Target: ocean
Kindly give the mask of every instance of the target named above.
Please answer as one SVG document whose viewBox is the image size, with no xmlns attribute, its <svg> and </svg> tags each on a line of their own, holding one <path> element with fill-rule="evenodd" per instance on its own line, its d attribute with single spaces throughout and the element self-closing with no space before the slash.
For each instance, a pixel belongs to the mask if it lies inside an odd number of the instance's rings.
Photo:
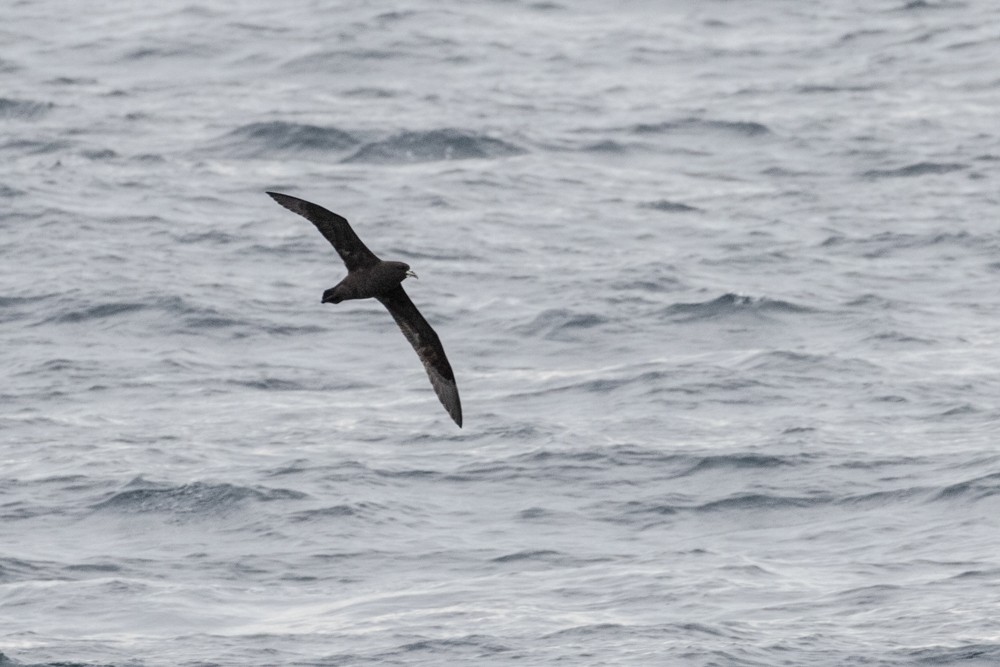
<svg viewBox="0 0 1000 667">
<path fill-rule="evenodd" d="M 145 3 L 8 2 L 0 44 L 0 666 L 184 667 L 385 665 L 984 666 L 1000 664 L 1000 225 L 997 220 L 1000 170 L 1000 5 L 974 0 L 668 1 L 317 2 L 189 0 Z M 266 190 L 299 196 L 344 215 L 375 254 L 413 266 L 405 289 L 441 338 L 456 376 L 466 418 L 460 430 L 438 403 L 419 359 L 383 307 L 373 300 L 321 305 L 321 293 L 346 275 L 342 262 L 309 222 L 275 205 Z"/>
</svg>

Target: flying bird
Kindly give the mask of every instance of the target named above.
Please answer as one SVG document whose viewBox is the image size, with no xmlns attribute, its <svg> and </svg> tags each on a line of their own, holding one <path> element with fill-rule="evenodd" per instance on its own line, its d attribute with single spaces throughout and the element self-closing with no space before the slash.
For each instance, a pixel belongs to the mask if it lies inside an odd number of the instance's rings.
<svg viewBox="0 0 1000 667">
<path fill-rule="evenodd" d="M 405 262 L 383 261 L 364 245 L 345 218 L 313 203 L 281 193 L 266 192 L 280 205 L 312 222 L 323 236 L 332 244 L 348 270 L 347 276 L 335 286 L 323 292 L 322 303 L 339 303 L 344 300 L 374 298 L 381 302 L 388 310 L 422 362 L 439 399 L 457 425 L 462 427 L 462 413 L 460 400 L 454 375 L 438 336 L 410 299 L 400 283 L 408 276 L 418 277 Z"/>
</svg>

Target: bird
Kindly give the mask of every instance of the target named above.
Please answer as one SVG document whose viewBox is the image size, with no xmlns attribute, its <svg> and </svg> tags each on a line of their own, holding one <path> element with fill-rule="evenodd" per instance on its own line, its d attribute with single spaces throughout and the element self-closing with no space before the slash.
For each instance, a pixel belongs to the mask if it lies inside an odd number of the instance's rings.
<svg viewBox="0 0 1000 667">
<path fill-rule="evenodd" d="M 408 264 L 397 261 L 383 261 L 364 245 L 345 218 L 318 205 L 290 195 L 267 191 L 268 195 L 283 207 L 308 219 L 331 244 L 345 264 L 348 274 L 337 285 L 324 291 L 320 302 L 337 304 L 345 300 L 375 298 L 385 306 L 421 360 L 439 400 L 457 425 L 462 428 L 462 408 L 454 374 L 438 335 L 419 311 L 403 288 L 401 283 L 408 277 L 417 277 Z"/>
</svg>

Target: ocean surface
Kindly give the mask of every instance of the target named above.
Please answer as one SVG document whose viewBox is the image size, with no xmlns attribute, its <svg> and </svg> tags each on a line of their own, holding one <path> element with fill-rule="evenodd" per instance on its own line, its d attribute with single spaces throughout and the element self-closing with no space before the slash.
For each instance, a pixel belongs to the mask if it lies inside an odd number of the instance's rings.
<svg viewBox="0 0 1000 667">
<path fill-rule="evenodd" d="M 6 3 L 0 38 L 0 666 L 194 667 L 383 665 L 988 666 L 1000 661 L 1000 4 L 980 0 L 878 0 L 361 2 L 187 0 L 132 4 L 35 0 Z M 406 289 L 441 337 L 459 382 L 466 422 L 459 430 L 441 407 L 414 352 L 378 302 L 319 303 L 346 270 L 312 224 L 275 205 L 266 189 L 307 198 L 346 216 L 374 253 L 413 265 Z"/>
</svg>

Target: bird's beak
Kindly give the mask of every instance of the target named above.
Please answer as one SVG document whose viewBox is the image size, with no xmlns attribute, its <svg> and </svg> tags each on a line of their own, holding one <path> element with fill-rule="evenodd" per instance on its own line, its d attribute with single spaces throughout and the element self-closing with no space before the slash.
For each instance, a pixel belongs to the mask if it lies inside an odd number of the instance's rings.
<svg viewBox="0 0 1000 667">
<path fill-rule="evenodd" d="M 411 270 L 407 270 L 406 275 L 414 278 L 418 278 L 417 274 L 413 271 Z"/>
</svg>

